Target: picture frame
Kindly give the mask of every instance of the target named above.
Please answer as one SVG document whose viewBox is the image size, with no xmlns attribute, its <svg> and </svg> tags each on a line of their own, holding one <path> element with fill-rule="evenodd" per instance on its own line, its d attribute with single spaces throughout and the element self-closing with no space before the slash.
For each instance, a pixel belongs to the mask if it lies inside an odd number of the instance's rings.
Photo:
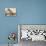
<svg viewBox="0 0 46 46">
<path fill-rule="evenodd" d="M 16 8 L 5 8 L 5 16 L 16 16 Z"/>
</svg>

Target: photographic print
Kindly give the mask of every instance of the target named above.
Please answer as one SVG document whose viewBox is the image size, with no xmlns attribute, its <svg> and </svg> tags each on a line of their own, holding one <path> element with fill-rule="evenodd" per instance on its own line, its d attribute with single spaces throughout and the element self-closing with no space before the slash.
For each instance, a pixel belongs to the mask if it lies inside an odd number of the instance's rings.
<svg viewBox="0 0 46 46">
<path fill-rule="evenodd" d="M 5 8 L 5 16 L 16 16 L 16 8 Z"/>
</svg>

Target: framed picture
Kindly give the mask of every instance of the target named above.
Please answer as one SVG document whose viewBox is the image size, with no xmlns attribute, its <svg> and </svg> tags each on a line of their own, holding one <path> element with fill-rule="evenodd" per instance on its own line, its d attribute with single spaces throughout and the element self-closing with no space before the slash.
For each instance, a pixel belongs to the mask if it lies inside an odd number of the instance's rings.
<svg viewBox="0 0 46 46">
<path fill-rule="evenodd" d="M 16 16 L 16 8 L 5 8 L 5 16 Z"/>
</svg>

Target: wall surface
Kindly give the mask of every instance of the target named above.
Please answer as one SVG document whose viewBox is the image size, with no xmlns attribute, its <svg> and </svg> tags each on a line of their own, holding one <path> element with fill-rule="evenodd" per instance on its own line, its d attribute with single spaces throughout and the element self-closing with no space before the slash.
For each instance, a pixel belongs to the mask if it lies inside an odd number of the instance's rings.
<svg viewBox="0 0 46 46">
<path fill-rule="evenodd" d="M 0 44 L 7 44 L 8 43 L 8 39 L 7 39 L 9 32 L 16 32 L 17 33 L 18 32 L 17 28 L 17 24 L 46 24 L 46 0 L 0 0 Z M 4 15 L 4 8 L 8 8 L 6 7 L 14 7 L 18 10 L 17 11 L 16 17 L 8 17 Z M 17 44 L 17 40 L 16 38 L 16 42 Z"/>
</svg>

